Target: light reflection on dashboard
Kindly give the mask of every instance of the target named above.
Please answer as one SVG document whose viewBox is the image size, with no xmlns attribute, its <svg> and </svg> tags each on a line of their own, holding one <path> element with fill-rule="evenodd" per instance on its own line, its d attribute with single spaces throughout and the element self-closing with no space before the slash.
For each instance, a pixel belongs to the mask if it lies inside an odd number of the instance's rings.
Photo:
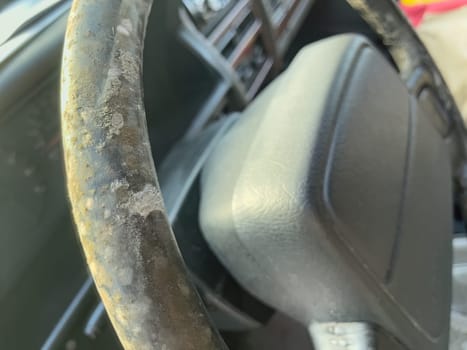
<svg viewBox="0 0 467 350">
<path fill-rule="evenodd" d="M 198 28 L 202 29 L 202 31 L 206 27 L 212 27 L 212 22 L 217 22 L 222 16 L 225 12 L 233 6 L 234 0 L 182 0 L 185 6 Z"/>
</svg>

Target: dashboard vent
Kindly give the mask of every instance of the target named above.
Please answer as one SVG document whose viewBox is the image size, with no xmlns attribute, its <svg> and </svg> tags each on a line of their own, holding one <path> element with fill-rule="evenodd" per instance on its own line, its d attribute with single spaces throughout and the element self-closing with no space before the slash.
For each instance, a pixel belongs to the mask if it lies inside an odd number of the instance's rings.
<svg viewBox="0 0 467 350">
<path fill-rule="evenodd" d="M 242 38 L 246 35 L 249 29 L 253 26 L 255 22 L 255 18 L 253 14 L 248 11 L 239 19 L 238 24 L 229 29 L 219 41 L 216 46 L 223 56 L 227 58 L 231 57 L 240 43 L 242 42 Z"/>
</svg>

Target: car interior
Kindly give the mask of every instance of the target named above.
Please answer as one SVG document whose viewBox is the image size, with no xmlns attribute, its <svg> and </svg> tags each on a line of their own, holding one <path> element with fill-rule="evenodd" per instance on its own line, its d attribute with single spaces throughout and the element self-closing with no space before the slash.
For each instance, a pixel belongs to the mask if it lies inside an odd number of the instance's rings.
<svg viewBox="0 0 467 350">
<path fill-rule="evenodd" d="M 465 234 L 459 164 L 464 156 L 457 136 L 459 120 L 449 116 L 435 84 L 423 75 L 408 77 L 387 42 L 346 0 L 154 0 L 144 42 L 143 83 L 148 135 L 167 214 L 190 277 L 202 299 L 210 319 L 230 349 L 325 349 L 327 323 L 364 321 L 375 325 L 377 349 L 447 349 L 450 334 L 452 250 L 452 240 Z M 60 115 L 61 61 L 71 0 L 0 1 L 0 8 L 0 82 L 0 272 L 0 349 L 122 349 L 89 273 L 73 221 L 66 186 Z M 25 18 L 18 19 L 20 6 L 30 8 Z M 6 33 L 7 23 L 20 23 Z"/>
</svg>

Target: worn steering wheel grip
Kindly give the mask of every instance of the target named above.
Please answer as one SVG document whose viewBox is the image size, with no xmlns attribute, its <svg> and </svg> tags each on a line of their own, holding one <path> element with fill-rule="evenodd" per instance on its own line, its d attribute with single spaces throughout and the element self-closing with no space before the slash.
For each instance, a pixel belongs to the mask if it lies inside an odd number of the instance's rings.
<svg viewBox="0 0 467 350">
<path fill-rule="evenodd" d="M 149 142 L 142 96 L 142 54 L 147 20 L 152 4 L 152 0 L 74 0 L 68 23 L 64 49 L 62 75 L 62 132 L 68 190 L 74 218 L 89 268 L 111 321 L 124 348 L 137 350 L 156 349 L 174 350 L 179 349 L 226 349 L 225 345 L 210 322 L 200 298 L 190 281 L 167 217 L 157 179 Z"/>
</svg>

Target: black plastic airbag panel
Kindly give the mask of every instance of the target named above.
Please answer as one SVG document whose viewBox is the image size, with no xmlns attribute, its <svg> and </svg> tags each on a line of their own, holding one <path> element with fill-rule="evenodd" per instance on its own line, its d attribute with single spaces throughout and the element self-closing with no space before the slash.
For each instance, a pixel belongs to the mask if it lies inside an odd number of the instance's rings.
<svg viewBox="0 0 467 350">
<path fill-rule="evenodd" d="M 391 263 L 392 249 L 397 236 L 400 207 L 402 201 L 409 132 L 409 97 L 403 83 L 388 64 L 380 58 L 377 52 L 366 47 L 361 49 L 355 62 L 341 98 L 337 114 L 331 149 L 327 161 L 325 191 L 326 209 L 332 217 L 332 221 L 344 240 L 354 249 L 356 254 L 373 272 L 378 279 L 384 280 Z"/>
<path fill-rule="evenodd" d="M 426 116 L 426 111 L 414 103 L 413 108 L 409 158 L 405 188 L 400 221 L 400 236 L 394 254 L 394 264 L 388 278 L 388 288 L 406 310 L 433 336 L 440 336 L 449 324 L 449 314 L 445 311 L 451 302 L 451 263 L 452 259 L 451 242 L 452 223 L 451 216 L 453 212 L 450 186 L 451 180 L 449 157 L 443 141 Z"/>
<path fill-rule="evenodd" d="M 433 110 L 420 107 L 417 98 L 410 95 L 394 69 L 364 38 L 353 35 L 343 35 L 321 41 L 303 49 L 284 73 L 259 96 L 227 134 L 209 160 L 203 172 L 200 220 L 204 235 L 215 253 L 244 287 L 267 303 L 306 324 L 317 322 L 370 322 L 384 328 L 411 349 L 447 349 L 449 325 L 451 246 L 451 178 L 447 146 L 429 118 Z"/>
</svg>

